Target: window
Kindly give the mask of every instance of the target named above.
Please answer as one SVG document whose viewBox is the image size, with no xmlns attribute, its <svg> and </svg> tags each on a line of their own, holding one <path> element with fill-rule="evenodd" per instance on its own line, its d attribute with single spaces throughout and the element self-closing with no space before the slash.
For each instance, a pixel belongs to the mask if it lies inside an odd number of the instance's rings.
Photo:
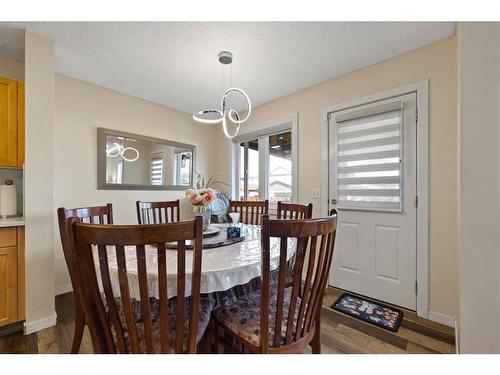
<svg viewBox="0 0 500 375">
<path fill-rule="evenodd" d="M 174 175 L 175 177 L 174 181 L 174 185 L 190 185 L 191 158 L 191 152 L 183 151 L 175 152 L 174 159 L 174 167 L 175 171 Z"/>
<path fill-rule="evenodd" d="M 344 111 L 338 114 L 334 114 L 336 126 L 337 195 L 338 208 L 374 209 L 392 211 L 402 211 L 402 190 L 401 186 L 403 165 L 402 160 L 402 116 L 401 103 L 397 101 L 370 108 L 369 112 L 363 111 Z"/>
<path fill-rule="evenodd" d="M 240 144 L 240 186 L 240 195 L 239 193 L 240 200 L 250 200 L 257 201 L 261 200 L 259 192 L 259 143 L 257 139 L 249 141 Z"/>
<path fill-rule="evenodd" d="M 239 153 L 238 158 L 239 156 L 238 176 L 239 174 L 238 183 L 239 188 L 238 191 L 238 196 L 237 194 L 239 200 L 245 200 L 247 195 L 247 187 L 246 168 L 245 164 L 247 161 L 246 154 L 247 156 L 247 147 L 246 143 L 241 143 L 239 146 Z"/>
<path fill-rule="evenodd" d="M 156 153 L 151 156 L 150 173 L 150 184 L 153 185 L 162 185 L 163 183 L 163 169 L 164 157 L 163 153 Z"/>
<path fill-rule="evenodd" d="M 233 191 L 233 198 L 243 200 L 269 200 L 271 210 L 276 207 L 278 201 L 287 202 L 293 202 L 295 198 L 294 174 L 295 170 L 294 157 L 294 151 L 296 146 L 293 141 L 295 132 L 295 119 L 289 122 L 279 126 L 264 129 L 264 130 L 235 138 L 234 156 L 237 162 L 233 167 L 235 172 L 233 180 L 236 187 Z"/>
<path fill-rule="evenodd" d="M 278 201 L 289 203 L 292 201 L 292 147 L 291 140 L 292 132 L 287 132 L 269 136 L 269 159 L 268 198 L 271 206 L 277 205 Z"/>
</svg>

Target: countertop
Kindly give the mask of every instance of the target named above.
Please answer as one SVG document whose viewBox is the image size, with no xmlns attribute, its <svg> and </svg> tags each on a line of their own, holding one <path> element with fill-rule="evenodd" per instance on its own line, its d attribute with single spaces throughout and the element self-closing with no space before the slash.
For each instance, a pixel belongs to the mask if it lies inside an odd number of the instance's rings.
<svg viewBox="0 0 500 375">
<path fill-rule="evenodd" d="M 5 227 L 20 226 L 24 226 L 25 224 L 25 222 L 24 217 L 20 216 L 21 217 L 2 218 L 0 218 L 0 227 Z"/>
</svg>

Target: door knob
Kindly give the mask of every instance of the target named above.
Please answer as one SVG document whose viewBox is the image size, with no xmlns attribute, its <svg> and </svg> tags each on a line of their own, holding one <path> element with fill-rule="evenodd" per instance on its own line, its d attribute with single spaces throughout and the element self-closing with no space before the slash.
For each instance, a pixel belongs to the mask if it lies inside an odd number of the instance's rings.
<svg viewBox="0 0 500 375">
<path fill-rule="evenodd" d="M 331 204 L 337 204 L 337 200 L 334 198 L 333 197 L 330 201 Z"/>
</svg>

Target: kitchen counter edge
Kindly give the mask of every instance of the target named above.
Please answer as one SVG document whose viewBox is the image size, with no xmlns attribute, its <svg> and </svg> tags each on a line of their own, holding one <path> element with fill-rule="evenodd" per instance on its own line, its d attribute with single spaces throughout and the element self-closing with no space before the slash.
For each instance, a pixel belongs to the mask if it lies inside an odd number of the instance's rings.
<svg viewBox="0 0 500 375">
<path fill-rule="evenodd" d="M 0 227 L 6 227 L 23 226 L 25 225 L 25 221 L 24 217 L 13 217 L 9 218 L 0 218 Z"/>
</svg>

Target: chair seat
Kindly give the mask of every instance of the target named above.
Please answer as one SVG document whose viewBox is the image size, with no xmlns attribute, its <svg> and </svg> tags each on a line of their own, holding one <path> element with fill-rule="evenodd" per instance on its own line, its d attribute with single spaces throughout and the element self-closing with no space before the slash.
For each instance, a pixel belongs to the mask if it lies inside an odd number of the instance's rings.
<svg viewBox="0 0 500 375">
<path fill-rule="evenodd" d="M 152 323 L 153 349 L 156 354 L 161 352 L 160 304 L 159 300 L 155 298 L 150 298 L 150 307 Z M 209 324 L 213 302 L 209 297 L 200 297 L 200 305 L 198 317 L 197 343 L 201 340 Z M 168 333 L 169 353 L 175 353 L 175 333 L 177 324 L 175 311 L 176 307 L 175 299 L 169 300 L 168 309 Z M 135 318 L 138 336 L 144 338 L 144 326 L 141 302 L 137 300 L 132 300 L 132 308 Z M 124 331 L 125 341 L 128 353 L 131 351 L 130 344 L 128 337 L 127 326 L 120 298 L 116 298 L 116 303 Z M 187 344 L 189 315 L 190 307 L 190 299 L 186 299 L 186 318 L 183 323 L 184 327 L 183 334 L 183 347 L 185 351 Z M 140 340 L 139 347 L 140 352 L 146 352 L 146 348 L 144 340 Z"/>
<path fill-rule="evenodd" d="M 261 294 L 260 290 L 250 294 L 239 300 L 233 305 L 219 307 L 214 312 L 214 317 L 217 322 L 233 333 L 250 343 L 256 346 L 260 346 L 260 308 Z M 270 293 L 269 320 L 269 343 L 271 347 L 274 341 L 277 293 L 276 285 L 271 284 Z M 281 345 L 285 344 L 291 293 L 290 289 L 285 289 L 284 296 L 283 318 L 280 335 L 281 341 Z M 298 316 L 298 306 L 300 306 L 300 298 L 297 298 L 295 318 Z M 294 319 L 292 332 L 295 332 L 296 320 Z"/>
</svg>

